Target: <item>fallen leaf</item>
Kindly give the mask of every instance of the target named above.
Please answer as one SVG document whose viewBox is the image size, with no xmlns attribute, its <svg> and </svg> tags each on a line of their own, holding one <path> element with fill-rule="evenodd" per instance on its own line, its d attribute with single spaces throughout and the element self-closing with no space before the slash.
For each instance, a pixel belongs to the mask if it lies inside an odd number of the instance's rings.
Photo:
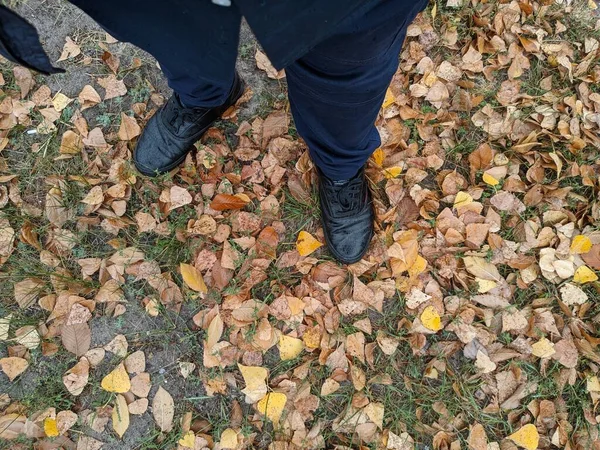
<svg viewBox="0 0 600 450">
<path fill-rule="evenodd" d="M 192 450 L 195 446 L 195 441 L 196 437 L 193 431 L 192 432 L 191 430 L 186 433 L 185 433 L 184 437 L 179 440 L 178 443 L 181 446 L 187 448 L 192 448 Z"/>
<path fill-rule="evenodd" d="M 468 256 L 463 258 L 464 263 L 467 271 L 474 276 L 484 280 L 496 281 L 496 282 L 501 280 L 501 277 L 495 265 L 487 261 L 483 258 L 479 257 Z"/>
<path fill-rule="evenodd" d="M 25 359 L 18 357 L 6 357 L 0 359 L 0 367 L 9 379 L 11 382 L 20 375 L 28 368 L 29 364 Z"/>
<path fill-rule="evenodd" d="M 135 138 L 141 134 L 141 128 L 138 124 L 135 118 L 127 115 L 121 112 L 121 120 L 120 127 L 118 132 L 118 136 L 120 140 L 125 141 L 129 141 Z"/>
<path fill-rule="evenodd" d="M 515 443 L 515 444 L 527 450 L 535 450 L 538 448 L 539 440 L 539 434 L 535 425 L 531 424 L 527 424 L 514 433 L 507 437 Z"/>
<path fill-rule="evenodd" d="M 321 387 L 320 395 L 322 396 L 326 396 L 331 394 L 335 392 L 340 389 L 340 384 L 336 381 L 330 378 L 327 378 L 323 383 Z"/>
<path fill-rule="evenodd" d="M 272 79 L 280 79 L 285 77 L 285 73 L 283 70 L 279 71 L 276 70 L 266 55 L 261 51 L 257 49 L 255 55 L 256 63 L 258 68 L 266 72 L 267 76 Z"/>
<path fill-rule="evenodd" d="M 290 360 L 296 358 L 302 351 L 304 347 L 303 340 L 288 336 L 282 334 L 279 339 L 278 346 L 281 360 Z"/>
<path fill-rule="evenodd" d="M 383 429 L 384 407 L 384 403 L 374 402 L 370 402 L 364 409 L 364 411 L 370 420 L 377 425 L 377 427 L 381 430 Z"/>
<path fill-rule="evenodd" d="M 105 93 L 104 100 L 108 100 L 117 97 L 122 96 L 127 94 L 127 88 L 122 80 L 118 80 L 114 74 L 112 74 L 104 78 L 99 78 L 96 82 L 105 89 Z"/>
<path fill-rule="evenodd" d="M 475 366 L 481 370 L 484 374 L 493 372 L 496 369 L 497 365 L 490 359 L 488 355 L 481 350 L 478 350 L 476 357 Z"/>
<path fill-rule="evenodd" d="M 582 264 L 575 272 L 572 280 L 576 283 L 583 284 L 596 281 L 599 279 L 595 272 L 588 267 Z"/>
<path fill-rule="evenodd" d="M 266 380 L 268 376 L 268 370 L 262 367 L 250 366 L 244 366 L 238 363 L 238 367 L 244 379 L 246 386 L 242 391 L 246 396 L 246 403 L 251 404 L 255 403 L 263 398 L 267 393 L 267 389 Z"/>
<path fill-rule="evenodd" d="M 112 413 L 112 423 L 113 429 L 121 439 L 127 430 L 130 424 L 129 413 L 127 403 L 124 396 L 120 395 L 117 395 L 115 401 Z"/>
<path fill-rule="evenodd" d="M 122 362 L 116 368 L 102 379 L 101 386 L 106 392 L 124 393 L 128 392 L 131 388 L 131 382 L 128 374 Z"/>
<path fill-rule="evenodd" d="M 207 287 L 200 271 L 193 266 L 185 263 L 180 263 L 180 270 L 184 281 L 187 286 L 197 292 L 202 293 L 207 293 Z"/>
<path fill-rule="evenodd" d="M 74 100 L 61 93 L 58 93 L 53 97 L 52 102 L 54 109 L 58 112 L 60 112 L 64 110 L 64 109 Z"/>
<path fill-rule="evenodd" d="M 317 240 L 309 233 L 305 231 L 300 231 L 296 242 L 296 246 L 298 253 L 302 256 L 308 256 L 323 245 Z"/>
<path fill-rule="evenodd" d="M 531 346 L 532 350 L 532 354 L 540 358 L 548 358 L 555 353 L 554 344 L 546 338 L 542 338 Z"/>
<path fill-rule="evenodd" d="M 78 363 L 69 370 L 63 375 L 63 383 L 70 393 L 75 396 L 80 395 L 83 391 L 88 382 L 89 376 L 89 372 L 90 364 L 86 357 L 81 357 Z"/>
<path fill-rule="evenodd" d="M 75 58 L 81 54 L 81 48 L 68 36 L 65 37 L 66 42 L 64 46 L 61 54 L 57 62 L 66 61 L 64 60 Z"/>
<path fill-rule="evenodd" d="M 60 434 L 58 429 L 57 422 L 55 418 L 48 417 L 44 419 L 44 433 L 49 437 L 56 437 Z"/>
<path fill-rule="evenodd" d="M 285 394 L 276 392 L 271 392 L 258 402 L 256 407 L 259 412 L 264 415 L 275 424 L 278 424 L 285 407 L 287 401 L 287 397 Z"/>
<path fill-rule="evenodd" d="M 428 306 L 422 311 L 420 318 L 422 324 L 428 329 L 434 331 L 438 331 L 442 329 L 441 318 L 436 308 L 432 306 Z"/>
<path fill-rule="evenodd" d="M 580 305 L 584 304 L 588 300 L 588 296 L 582 289 L 575 285 L 570 283 L 566 283 L 560 287 L 561 299 L 567 306 Z"/>
<path fill-rule="evenodd" d="M 236 449 L 238 445 L 238 436 L 236 431 L 230 428 L 227 428 L 222 432 L 220 442 L 220 447 L 223 449 Z"/>
<path fill-rule="evenodd" d="M 173 426 L 174 410 L 174 402 L 172 397 L 161 385 L 155 395 L 152 404 L 152 411 L 155 420 L 162 432 L 170 432 Z"/>
<path fill-rule="evenodd" d="M 250 199 L 239 196 L 227 194 L 217 194 L 213 199 L 210 204 L 210 208 L 217 211 L 234 210 L 243 208 L 249 203 Z"/>
<path fill-rule="evenodd" d="M 71 130 L 68 130 L 63 134 L 59 150 L 60 154 L 71 154 L 69 155 L 79 154 L 83 149 L 83 144 L 82 137 L 78 134 Z"/>
<path fill-rule="evenodd" d="M 570 251 L 573 254 L 583 254 L 588 253 L 591 249 L 593 245 L 591 241 L 587 236 L 581 235 L 576 235 L 571 242 Z"/>
</svg>

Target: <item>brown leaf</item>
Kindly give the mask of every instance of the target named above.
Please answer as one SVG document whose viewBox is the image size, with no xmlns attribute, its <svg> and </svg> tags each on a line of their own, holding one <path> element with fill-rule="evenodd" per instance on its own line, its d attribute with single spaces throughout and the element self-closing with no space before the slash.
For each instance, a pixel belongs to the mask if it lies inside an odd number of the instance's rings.
<svg viewBox="0 0 600 450">
<path fill-rule="evenodd" d="M 468 439 L 468 444 L 470 449 L 475 450 L 487 450 L 488 442 L 487 436 L 485 430 L 481 424 L 478 423 L 472 426 L 471 426 Z"/>
<path fill-rule="evenodd" d="M 64 46 L 61 54 L 57 62 L 64 61 L 68 59 L 72 59 L 81 54 L 81 48 L 68 36 L 65 37 L 66 42 Z"/>
<path fill-rule="evenodd" d="M 54 185 L 50 190 L 46 196 L 45 209 L 47 220 L 58 228 L 60 228 L 68 221 L 69 217 L 68 211 L 64 206 L 62 192 L 60 188 Z"/>
<path fill-rule="evenodd" d="M 120 128 L 118 134 L 119 139 L 123 141 L 129 141 L 133 139 L 141 134 L 141 129 L 137 122 L 135 118 L 127 115 L 125 113 L 121 113 L 121 121 Z"/>
<path fill-rule="evenodd" d="M 281 110 L 270 113 L 264 121 L 262 131 L 262 144 L 264 149 L 271 139 L 287 134 L 289 126 L 289 115 L 284 111 Z"/>
<path fill-rule="evenodd" d="M 92 107 L 101 102 L 101 98 L 97 91 L 90 85 L 86 85 L 82 90 L 79 95 L 79 100 L 81 107 L 82 111 L 91 107 Z"/>
<path fill-rule="evenodd" d="M 77 357 L 83 356 L 90 348 L 91 342 L 91 331 L 87 323 L 79 323 L 75 324 L 63 326 L 61 333 L 61 337 L 63 345 L 66 349 Z"/>
<path fill-rule="evenodd" d="M 0 359 L 0 367 L 1 369 L 9 379 L 11 382 L 28 368 L 29 364 L 25 359 L 18 357 L 7 357 Z"/>
<path fill-rule="evenodd" d="M 59 151 L 62 154 L 79 154 L 83 148 L 83 144 L 82 137 L 76 133 L 70 130 L 68 130 L 63 134 Z"/>
<path fill-rule="evenodd" d="M 89 376 L 89 372 L 90 364 L 86 357 L 81 357 L 78 363 L 69 370 L 63 375 L 63 383 L 70 393 L 75 396 L 80 395 L 88 382 Z"/>
<path fill-rule="evenodd" d="M 15 82 L 19 87 L 21 91 L 21 99 L 25 98 L 33 87 L 35 86 L 35 82 L 33 78 L 32 72 L 28 69 L 21 66 L 17 66 L 13 68 L 13 73 L 15 77 Z"/>
<path fill-rule="evenodd" d="M 14 293 L 15 299 L 20 308 L 26 309 L 36 301 L 42 288 L 43 288 L 45 284 L 42 280 L 31 278 L 21 281 L 14 284 Z"/>
<path fill-rule="evenodd" d="M 168 432 L 173 428 L 174 408 L 174 402 L 172 397 L 161 385 L 155 395 L 152 404 L 152 410 L 154 418 L 161 431 Z"/>
<path fill-rule="evenodd" d="M 111 53 L 107 51 L 105 51 L 102 56 L 102 59 L 104 62 L 115 75 L 117 75 L 120 64 L 120 60 L 118 56 Z"/>
<path fill-rule="evenodd" d="M 249 201 L 239 196 L 227 194 L 217 194 L 213 199 L 210 205 L 210 208 L 217 211 L 221 211 L 237 209 L 242 209 L 247 205 Z"/>
<path fill-rule="evenodd" d="M 123 81 L 117 79 L 115 75 L 112 74 L 107 77 L 98 79 L 97 83 L 105 89 L 105 93 L 104 100 L 108 100 L 117 97 L 122 96 L 127 94 L 127 89 Z"/>
<path fill-rule="evenodd" d="M 268 77 L 272 79 L 280 79 L 285 77 L 285 73 L 284 70 L 278 71 L 274 68 L 272 64 L 266 55 L 261 51 L 257 49 L 255 56 L 257 67 L 262 70 L 266 72 Z"/>
</svg>

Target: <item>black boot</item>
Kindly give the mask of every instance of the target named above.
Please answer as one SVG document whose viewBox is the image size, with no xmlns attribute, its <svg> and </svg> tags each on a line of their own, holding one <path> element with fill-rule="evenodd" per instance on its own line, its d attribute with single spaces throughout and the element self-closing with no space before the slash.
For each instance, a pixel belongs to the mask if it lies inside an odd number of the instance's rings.
<svg viewBox="0 0 600 450">
<path fill-rule="evenodd" d="M 148 122 L 137 144 L 133 159 L 135 165 L 139 172 L 147 176 L 153 176 L 170 171 L 182 163 L 195 142 L 199 140 L 203 133 L 231 106 L 240 98 L 244 91 L 244 81 L 236 74 L 233 87 L 229 96 L 223 105 L 215 108 L 188 108 L 182 105 L 177 94 L 173 95 L 167 102 Z"/>
<path fill-rule="evenodd" d="M 324 233 L 329 249 L 336 259 L 343 263 L 349 264 L 359 261 L 367 250 L 374 232 L 374 215 L 371 196 L 365 176 L 363 167 L 352 179 L 341 181 L 336 181 L 329 179 L 319 171 L 319 190 L 321 210 Z"/>
</svg>

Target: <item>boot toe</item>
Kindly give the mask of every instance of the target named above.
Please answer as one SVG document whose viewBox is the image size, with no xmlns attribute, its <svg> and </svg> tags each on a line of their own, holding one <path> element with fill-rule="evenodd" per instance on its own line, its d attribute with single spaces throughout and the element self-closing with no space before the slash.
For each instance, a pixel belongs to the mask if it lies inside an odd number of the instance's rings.
<svg viewBox="0 0 600 450">
<path fill-rule="evenodd" d="M 356 216 L 343 219 L 329 219 L 324 218 L 324 227 L 325 235 L 329 249 L 336 259 L 345 264 L 351 264 L 359 261 L 368 249 L 374 230 L 374 217 L 371 209 L 369 208 Z"/>
<path fill-rule="evenodd" d="M 165 136 L 158 117 L 155 115 L 150 119 L 138 141 L 133 157 L 134 164 L 140 173 L 147 176 L 155 176 L 167 172 L 177 166 L 185 157 L 188 151 L 184 151 L 181 155 L 172 155 L 168 150 L 173 147 L 179 147 L 178 142 L 168 142 L 174 140 L 174 137 Z"/>
</svg>

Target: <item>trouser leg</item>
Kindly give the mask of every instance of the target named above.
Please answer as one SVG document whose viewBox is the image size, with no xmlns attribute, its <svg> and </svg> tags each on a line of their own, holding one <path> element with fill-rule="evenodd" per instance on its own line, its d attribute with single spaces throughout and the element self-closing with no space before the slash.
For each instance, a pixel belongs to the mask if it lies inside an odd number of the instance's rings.
<svg viewBox="0 0 600 450">
<path fill-rule="evenodd" d="M 153 55 L 159 62 L 168 80 L 170 87 L 178 94 L 185 105 L 191 107 L 213 107 L 222 105 L 229 94 L 233 84 L 239 39 L 241 16 L 236 6 L 224 7 L 205 0 L 69 0 L 86 12 L 117 39 L 132 43 Z"/>
<path fill-rule="evenodd" d="M 427 3 L 421 0 L 408 8 L 404 2 L 383 0 L 371 10 L 346 20 L 335 35 L 322 43 L 286 69 L 291 107 L 298 133 L 303 137 L 307 144 L 314 162 L 328 178 L 339 180 L 349 179 L 354 176 L 381 142 L 375 122 L 387 89 L 398 66 L 398 59 L 408 26 Z"/>
</svg>

